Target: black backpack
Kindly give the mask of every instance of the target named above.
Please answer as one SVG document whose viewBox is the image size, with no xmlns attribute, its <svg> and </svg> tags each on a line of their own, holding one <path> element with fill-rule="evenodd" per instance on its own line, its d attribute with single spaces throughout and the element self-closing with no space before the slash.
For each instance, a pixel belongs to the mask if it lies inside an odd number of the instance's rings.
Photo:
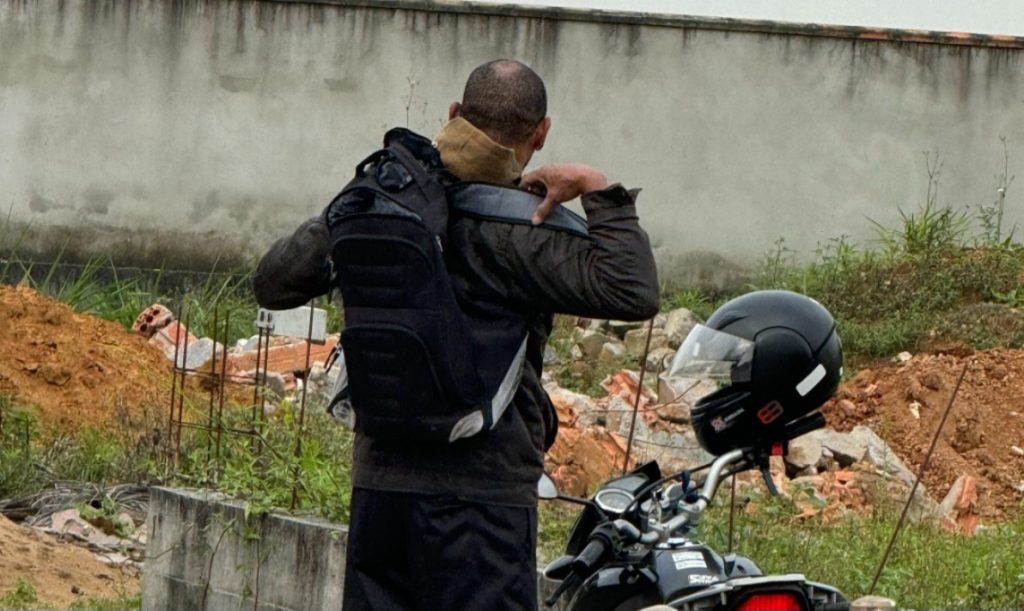
<svg viewBox="0 0 1024 611">
<path fill-rule="evenodd" d="M 324 214 L 332 242 L 332 260 L 345 311 L 345 327 L 341 338 L 348 378 L 347 396 L 355 412 L 354 429 L 375 438 L 452 442 L 492 427 L 509 402 L 521 376 L 525 339 L 502 386 L 508 396 L 495 396 L 494 384 L 485 384 L 478 371 L 474 345 L 465 315 L 459 307 L 444 260 L 449 207 L 444 185 L 451 180 L 430 140 L 398 127 L 386 133 L 383 147 L 357 166 L 355 178 L 335 197 Z"/>
</svg>

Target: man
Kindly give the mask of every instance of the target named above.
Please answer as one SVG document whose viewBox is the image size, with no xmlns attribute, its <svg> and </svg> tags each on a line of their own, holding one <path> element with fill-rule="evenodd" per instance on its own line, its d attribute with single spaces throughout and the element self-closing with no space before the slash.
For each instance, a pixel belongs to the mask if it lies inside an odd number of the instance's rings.
<svg viewBox="0 0 1024 611">
<path fill-rule="evenodd" d="M 435 140 L 445 167 L 458 179 L 521 187 L 547 194 L 532 218 L 525 221 L 461 214 L 453 208 L 448 233 L 447 266 L 464 314 L 478 324 L 501 326 L 505 320 L 526 321 L 529 330 L 524 371 L 512 403 L 491 430 L 447 444 L 398 443 L 357 434 L 353 460 L 353 489 L 344 594 L 345 610 L 380 609 L 466 610 L 536 609 L 537 482 L 543 470 L 543 454 L 554 441 L 558 418 L 540 382 L 544 350 L 556 312 L 597 318 L 646 319 L 658 312 L 658 283 L 649 241 L 639 226 L 634 205 L 635 193 L 609 183 L 602 173 L 583 165 L 552 165 L 521 175 L 533 154 L 544 146 L 550 127 L 544 83 L 529 67 L 512 60 L 496 60 L 474 69 L 467 82 L 462 101 L 451 104 L 448 121 Z M 253 284 L 258 300 L 264 307 L 291 308 L 330 290 L 330 244 L 323 219 L 318 217 L 303 224 L 291 237 L 277 241 L 261 261 Z M 587 219 L 587 235 L 556 230 L 543 222 L 560 203 L 581 196 Z"/>
</svg>

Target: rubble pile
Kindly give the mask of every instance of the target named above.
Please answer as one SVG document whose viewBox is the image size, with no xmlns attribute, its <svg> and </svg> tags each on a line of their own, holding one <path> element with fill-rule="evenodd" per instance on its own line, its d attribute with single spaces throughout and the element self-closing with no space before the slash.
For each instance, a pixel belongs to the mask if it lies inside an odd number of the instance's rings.
<svg viewBox="0 0 1024 611">
<path fill-rule="evenodd" d="M 162 304 L 154 304 L 139 314 L 132 330 L 147 340 L 149 345 L 160 350 L 167 359 L 181 368 L 192 371 L 208 371 L 218 376 L 223 371 L 228 381 L 242 383 L 254 383 L 258 369 L 261 382 L 280 397 L 292 396 L 301 391 L 304 383 L 308 385 L 308 392 L 321 393 L 332 387 L 333 378 L 327 375 L 324 365 L 340 339 L 337 334 L 328 336 L 324 343 L 310 342 L 303 338 L 272 336 L 261 349 L 258 345 L 259 336 L 239 340 L 235 345 L 227 348 L 209 337 L 197 338 Z M 307 353 L 310 372 L 306 377 Z"/>
<path fill-rule="evenodd" d="M 866 514 L 883 505 L 900 507 L 909 494 L 931 438 L 963 364 L 968 362 L 968 375 L 938 449 L 909 509 L 912 520 L 935 520 L 952 530 L 973 534 L 983 520 L 1001 518 L 1007 512 L 1018 510 L 1024 497 L 1024 411 L 1024 351 L 996 350 L 963 355 L 902 355 L 892 363 L 863 373 L 844 385 L 824 410 L 832 427 L 814 432 L 790 443 L 786 457 L 772 470 L 779 489 L 793 498 L 804 517 L 821 515 L 826 521 L 850 511 Z M 690 408 L 715 387 L 705 382 L 670 378 L 664 373 L 681 341 L 698 320 L 689 312 L 678 310 L 656 318 L 646 365 L 658 387 L 638 389 L 638 371 L 623 369 L 603 380 L 606 397 L 594 398 L 572 392 L 548 378 L 545 385 L 559 414 L 560 433 L 547 458 L 549 470 L 567 494 L 585 495 L 624 468 L 630 431 L 635 430 L 628 466 L 655 459 L 666 473 L 699 466 L 713 458 L 701 449 L 689 426 Z M 648 331 L 642 323 L 583 320 L 572 331 L 571 360 L 616 363 L 624 355 L 636 362 L 642 358 Z M 750 486 L 762 486 L 758 473 L 747 474 Z"/>
</svg>

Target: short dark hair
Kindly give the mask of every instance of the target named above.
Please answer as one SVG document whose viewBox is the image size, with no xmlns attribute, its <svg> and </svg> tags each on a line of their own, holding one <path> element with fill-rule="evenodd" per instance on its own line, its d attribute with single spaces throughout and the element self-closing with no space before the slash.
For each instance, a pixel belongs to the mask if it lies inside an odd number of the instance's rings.
<svg viewBox="0 0 1024 611">
<path fill-rule="evenodd" d="M 547 109 L 546 89 L 542 80 L 531 68 L 516 60 L 500 59 L 483 64 L 472 71 L 466 83 L 460 113 L 464 118 L 502 144 L 508 146 L 514 146 L 525 142 L 534 132 L 538 124 L 546 117 Z"/>
</svg>

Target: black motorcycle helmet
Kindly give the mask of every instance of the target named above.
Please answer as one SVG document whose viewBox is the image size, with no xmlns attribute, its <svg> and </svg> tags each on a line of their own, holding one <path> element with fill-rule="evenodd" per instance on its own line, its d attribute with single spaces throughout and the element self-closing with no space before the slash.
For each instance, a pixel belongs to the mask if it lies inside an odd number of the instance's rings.
<svg viewBox="0 0 1024 611">
<path fill-rule="evenodd" d="M 700 399 L 691 411 L 691 420 L 698 441 L 706 451 L 718 455 L 739 447 L 766 446 L 781 440 L 781 432 L 786 424 L 819 408 L 837 389 L 842 373 L 842 349 L 834 319 L 824 307 L 809 297 L 786 291 L 756 291 L 734 299 L 717 309 L 704 325 L 696 325 L 677 352 L 670 371 L 671 376 L 717 381 L 721 385 L 718 390 Z"/>
</svg>

